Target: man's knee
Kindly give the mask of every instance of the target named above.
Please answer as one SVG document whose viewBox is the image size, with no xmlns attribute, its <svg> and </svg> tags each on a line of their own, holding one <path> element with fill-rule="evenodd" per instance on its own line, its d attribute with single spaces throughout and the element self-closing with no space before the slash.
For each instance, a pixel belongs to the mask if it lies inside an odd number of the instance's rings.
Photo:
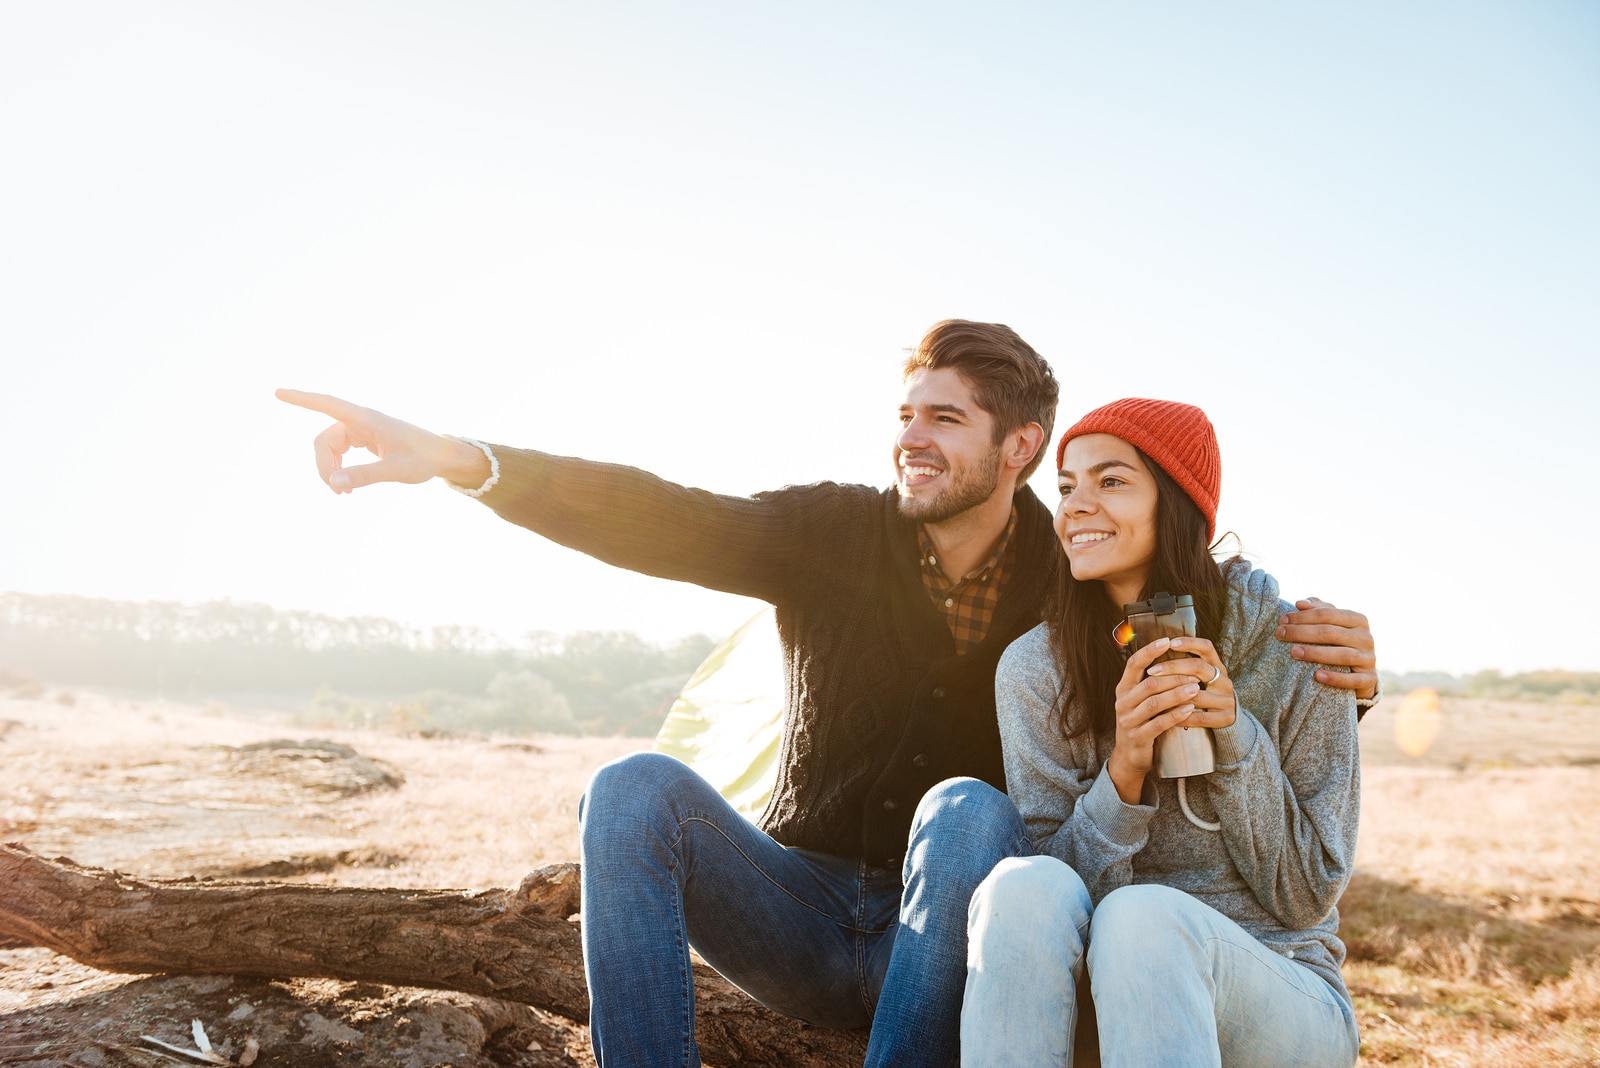
<svg viewBox="0 0 1600 1068">
<path fill-rule="evenodd" d="M 1025 838 L 1025 829 L 1014 803 L 1003 793 L 981 780 L 965 777 L 948 779 L 931 788 L 921 799 L 913 819 L 911 833 L 914 840 L 921 834 L 950 832 L 991 838 Z"/>
<path fill-rule="evenodd" d="M 684 794 L 699 778 L 689 767 L 676 759 L 656 752 L 639 752 L 610 761 L 595 771 L 579 804 L 580 831 L 587 834 L 599 824 L 619 819 L 645 819 Z"/>
<path fill-rule="evenodd" d="M 1004 857 L 1030 854 L 1032 850 L 1020 814 L 1006 795 L 978 779 L 960 778 L 943 781 L 928 792 L 920 802 L 911 827 L 904 877 L 908 882 L 922 875 L 937 875 L 954 892 L 960 892 L 963 908 L 972 889 Z"/>
</svg>

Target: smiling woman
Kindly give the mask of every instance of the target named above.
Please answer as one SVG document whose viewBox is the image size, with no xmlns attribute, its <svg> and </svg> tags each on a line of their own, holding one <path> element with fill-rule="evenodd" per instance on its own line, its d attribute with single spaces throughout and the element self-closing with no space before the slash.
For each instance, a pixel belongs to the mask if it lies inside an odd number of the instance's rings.
<svg viewBox="0 0 1600 1068">
<path fill-rule="evenodd" d="M 1219 565 L 1210 553 L 1220 486 L 1220 455 L 1212 423 L 1198 407 L 1172 402 L 1130 398 L 1092 411 L 1064 434 L 1056 453 L 1061 496 L 1054 527 L 1067 559 L 1044 622 L 1009 647 L 996 674 L 996 691 L 1008 791 L 1022 814 L 1037 856 L 1002 860 L 972 897 L 962 1039 L 963 1064 L 1069 1065 L 1075 1038 L 1079 980 L 1088 966 L 1104 1065 L 1349 1065 L 1359 1047 L 1352 1002 L 1341 978 L 1336 902 L 1350 876 L 1359 788 L 1355 703 L 1350 691 L 1324 686 L 1273 637 L 1285 606 L 1272 579 L 1235 558 Z M 1123 660 L 1112 631 L 1130 604 L 1165 593 L 1193 596 L 1196 635 L 1154 640 Z M 1202 775 L 1156 765 L 1160 737 L 1179 727 L 1211 727 L 1216 767 Z M 1166 1011 L 1149 1012 L 1153 996 Z"/>
<path fill-rule="evenodd" d="M 1118 682 L 1126 668 L 1118 652 L 1102 640 L 1123 617 L 1122 606 L 1143 599 L 1149 590 L 1196 595 L 1197 635 L 1214 640 L 1220 630 L 1222 577 L 1209 551 L 1220 492 L 1220 456 L 1213 427 L 1200 409 L 1156 400 L 1132 399 L 1115 402 L 1085 416 L 1058 444 L 1056 456 L 1061 497 L 1056 514 L 1056 533 L 1067 553 L 1070 573 L 1058 576 L 1051 645 L 1086 700 L 1096 730 L 1109 730 Z"/>
</svg>

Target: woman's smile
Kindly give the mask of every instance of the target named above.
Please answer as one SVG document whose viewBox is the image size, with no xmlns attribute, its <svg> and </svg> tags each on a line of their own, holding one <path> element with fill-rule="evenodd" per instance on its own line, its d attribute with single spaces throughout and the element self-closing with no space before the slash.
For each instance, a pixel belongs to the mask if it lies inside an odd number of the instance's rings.
<svg viewBox="0 0 1600 1068">
<path fill-rule="evenodd" d="M 1069 531 L 1067 548 L 1070 553 L 1095 547 L 1114 537 L 1113 533 L 1097 530 L 1083 530 L 1081 531 Z"/>
</svg>

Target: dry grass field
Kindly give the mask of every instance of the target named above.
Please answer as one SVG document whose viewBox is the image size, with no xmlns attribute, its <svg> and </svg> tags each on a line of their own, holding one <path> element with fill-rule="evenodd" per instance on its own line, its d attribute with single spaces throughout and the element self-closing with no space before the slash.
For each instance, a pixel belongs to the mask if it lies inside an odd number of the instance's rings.
<svg viewBox="0 0 1600 1068">
<path fill-rule="evenodd" d="M 1405 757 L 1394 743 L 1392 700 L 1374 710 L 1363 725 L 1364 797 L 1357 874 L 1340 907 L 1349 955 L 1344 972 L 1361 1014 L 1364 1064 L 1533 1067 L 1600 1065 L 1600 708 L 1446 699 L 1438 739 L 1420 759 Z"/>
<path fill-rule="evenodd" d="M 1421 758 L 1405 757 L 1395 745 L 1392 701 L 1374 710 L 1364 725 L 1365 788 L 1358 872 L 1341 908 L 1350 956 L 1345 971 L 1361 1015 L 1364 1065 L 1600 1066 L 1600 708 L 1445 700 L 1439 737 Z M 594 766 L 643 744 L 629 739 L 420 738 L 367 732 L 315 732 L 349 746 L 405 780 L 398 788 L 354 790 L 249 765 L 245 745 L 307 733 L 248 711 L 77 695 L 0 698 L 0 837 L 43 853 L 152 876 L 272 877 L 366 885 L 469 887 L 512 884 L 533 866 L 576 857 L 575 801 Z M 478 1020 L 480 1053 L 456 1065 L 585 1065 L 581 1030 L 549 1027 L 436 996 L 319 982 L 265 984 L 164 980 L 158 998 L 225 1011 L 241 1000 L 263 1006 L 277 997 L 338 1041 L 262 1065 L 434 1063 L 358 1052 L 360 1031 L 377 1018 L 404 1021 L 448 1011 Z M 156 998 L 154 980 L 104 975 L 38 949 L 0 946 L 0 1063 L 35 1066 L 157 1063 L 81 1039 L 109 1016 Z"/>
</svg>

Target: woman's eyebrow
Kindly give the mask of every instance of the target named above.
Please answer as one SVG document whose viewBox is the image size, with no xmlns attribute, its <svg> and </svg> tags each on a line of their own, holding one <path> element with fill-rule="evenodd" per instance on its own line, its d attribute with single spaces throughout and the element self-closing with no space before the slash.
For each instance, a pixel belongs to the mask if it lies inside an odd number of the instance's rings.
<svg viewBox="0 0 1600 1068">
<path fill-rule="evenodd" d="M 1122 467 L 1137 472 L 1138 468 L 1125 461 L 1113 459 L 1101 462 L 1092 466 L 1087 473 L 1092 476 L 1100 474 L 1106 470 L 1115 467 Z M 1074 473 L 1063 469 L 1058 474 L 1062 477 L 1071 477 Z"/>
</svg>

